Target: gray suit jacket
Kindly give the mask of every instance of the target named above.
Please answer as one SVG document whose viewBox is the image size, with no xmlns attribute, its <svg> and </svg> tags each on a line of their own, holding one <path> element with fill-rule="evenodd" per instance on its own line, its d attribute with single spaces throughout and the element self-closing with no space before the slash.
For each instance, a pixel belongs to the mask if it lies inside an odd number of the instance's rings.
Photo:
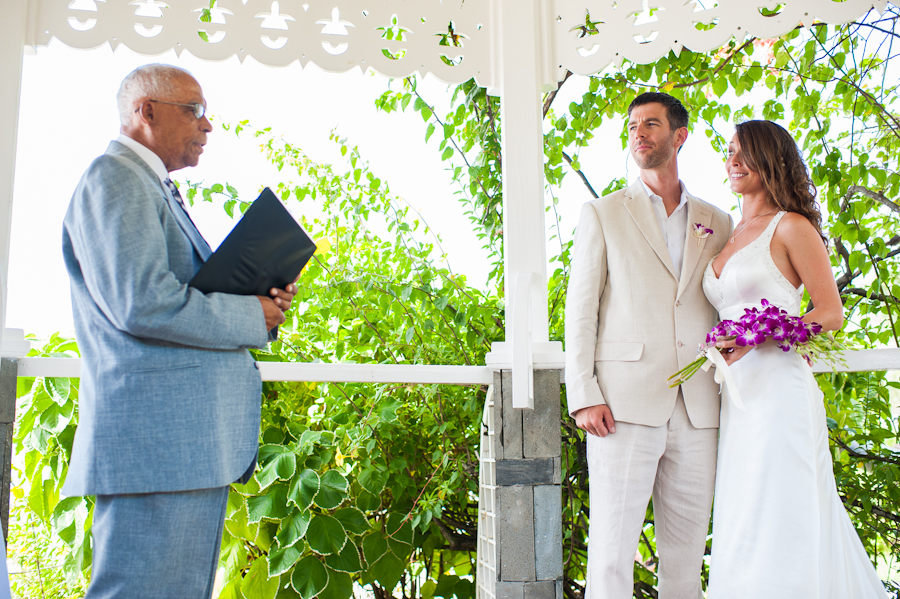
<svg viewBox="0 0 900 599">
<path fill-rule="evenodd" d="M 697 222 L 715 232 L 700 241 L 687 232 L 680 279 L 676 274 L 648 195 L 639 180 L 630 187 L 583 205 L 572 252 L 572 268 L 567 293 L 565 322 L 567 398 L 570 413 L 589 406 L 608 404 L 616 421 L 659 427 L 671 417 L 677 398 L 677 388 L 668 389 L 667 378 L 696 358 L 697 348 L 718 318 L 701 289 L 706 264 L 724 247 L 732 228 L 731 217 L 715 207 L 688 194 L 688 227 Z M 700 372 L 681 387 L 690 421 L 697 428 L 718 427 L 719 394 L 711 372 Z"/>
<path fill-rule="evenodd" d="M 187 216 L 148 165 L 127 147 L 113 141 L 105 154 L 93 162 L 78 184 L 63 224 L 63 255 L 70 279 L 76 333 L 82 357 L 79 417 L 64 494 L 71 495 L 139 493 L 199 489 L 228 485 L 243 475 L 255 460 L 259 433 L 261 381 L 248 347 L 264 347 L 268 339 L 262 309 L 256 297 L 212 293 L 206 295 L 186 285 L 211 251 Z"/>
</svg>

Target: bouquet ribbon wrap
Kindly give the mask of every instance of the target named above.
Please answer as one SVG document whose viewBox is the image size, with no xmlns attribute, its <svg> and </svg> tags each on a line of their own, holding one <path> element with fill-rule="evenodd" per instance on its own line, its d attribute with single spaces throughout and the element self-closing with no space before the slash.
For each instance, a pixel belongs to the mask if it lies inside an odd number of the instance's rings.
<svg viewBox="0 0 900 599">
<path fill-rule="evenodd" d="M 714 378 L 715 382 L 720 384 L 720 386 L 724 384 L 733 405 L 742 411 L 747 412 L 746 408 L 741 399 L 735 379 L 728 365 L 718 349 L 713 347 L 706 350 L 705 356 L 708 360 L 701 368 L 707 372 L 711 364 L 716 367 Z"/>
</svg>

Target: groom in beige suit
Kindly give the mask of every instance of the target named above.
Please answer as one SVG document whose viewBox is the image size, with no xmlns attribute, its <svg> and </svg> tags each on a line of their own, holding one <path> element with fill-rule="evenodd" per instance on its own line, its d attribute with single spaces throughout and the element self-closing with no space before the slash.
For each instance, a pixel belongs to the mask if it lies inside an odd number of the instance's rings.
<svg viewBox="0 0 900 599">
<path fill-rule="evenodd" d="M 648 92 L 637 97 L 629 107 L 628 137 L 631 154 L 640 168 L 640 177 L 632 186 L 583 205 L 575 240 L 566 308 L 566 380 L 569 411 L 587 435 L 591 511 L 586 599 L 626 599 L 632 597 L 634 560 L 649 498 L 653 497 L 660 599 L 697 599 L 701 594 L 700 576 L 714 488 L 719 403 L 718 388 L 710 373 L 700 372 L 681 387 L 668 389 L 667 378 L 696 358 L 697 348 L 716 321 L 716 314 L 703 294 L 702 281 L 707 263 L 723 248 L 733 227 L 728 214 L 690 195 L 678 178 L 677 154 L 688 135 L 688 113 L 678 100 L 665 94 Z M 695 222 L 704 228 L 695 236 Z"/>
</svg>

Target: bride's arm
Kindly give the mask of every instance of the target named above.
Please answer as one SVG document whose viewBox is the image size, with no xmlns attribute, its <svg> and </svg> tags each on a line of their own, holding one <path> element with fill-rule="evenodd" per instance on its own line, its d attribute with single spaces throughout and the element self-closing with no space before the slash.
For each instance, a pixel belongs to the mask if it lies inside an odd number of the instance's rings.
<svg viewBox="0 0 900 599">
<path fill-rule="evenodd" d="M 843 307 L 832 270 L 827 248 L 813 225 L 802 215 L 795 213 L 787 213 L 776 230 L 772 246 L 772 255 L 776 265 L 785 277 L 796 287 L 802 282 L 808 292 L 814 309 L 802 317 L 805 322 L 817 322 L 827 331 L 839 330 L 843 324 Z"/>
</svg>

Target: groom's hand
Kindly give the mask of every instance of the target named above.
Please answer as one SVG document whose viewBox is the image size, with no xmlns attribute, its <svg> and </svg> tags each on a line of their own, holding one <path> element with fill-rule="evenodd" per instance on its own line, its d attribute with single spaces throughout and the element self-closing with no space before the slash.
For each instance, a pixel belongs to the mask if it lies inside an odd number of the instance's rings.
<svg viewBox="0 0 900 599">
<path fill-rule="evenodd" d="M 588 433 L 596 436 L 605 437 L 611 433 L 615 433 L 615 423 L 610 408 L 604 404 L 579 409 L 574 415 L 577 426 Z"/>
</svg>

